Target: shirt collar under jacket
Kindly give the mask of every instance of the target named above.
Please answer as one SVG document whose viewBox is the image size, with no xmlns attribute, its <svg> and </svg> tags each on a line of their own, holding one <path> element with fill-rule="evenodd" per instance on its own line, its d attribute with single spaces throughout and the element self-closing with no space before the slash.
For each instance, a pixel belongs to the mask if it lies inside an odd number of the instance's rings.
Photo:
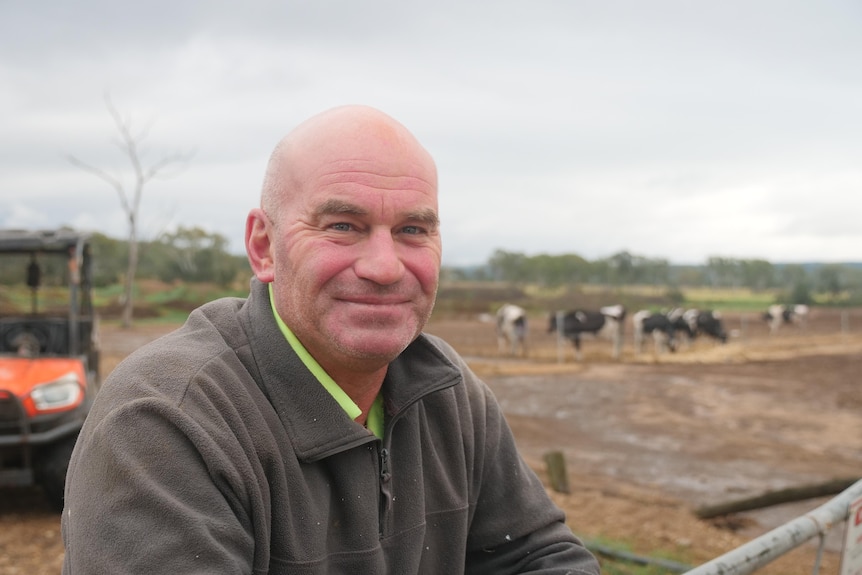
<svg viewBox="0 0 862 575">
<path fill-rule="evenodd" d="M 342 388 L 325 371 L 303 345 L 284 322 L 275 308 L 271 282 L 268 289 L 270 304 L 273 315 L 280 330 L 294 351 L 303 363 L 347 414 L 351 419 L 355 419 L 361 415 L 362 411 Z M 382 396 L 378 394 L 370 409 L 366 421 L 366 427 L 378 438 L 383 438 L 384 426 L 383 401 Z"/>
</svg>

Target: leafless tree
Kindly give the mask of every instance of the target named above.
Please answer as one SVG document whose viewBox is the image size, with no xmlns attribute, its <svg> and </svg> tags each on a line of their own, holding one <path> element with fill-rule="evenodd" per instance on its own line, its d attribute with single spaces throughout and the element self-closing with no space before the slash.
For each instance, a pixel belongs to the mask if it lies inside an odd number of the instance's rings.
<svg viewBox="0 0 862 575">
<path fill-rule="evenodd" d="M 166 155 L 151 165 L 144 165 L 141 155 L 141 144 L 148 134 L 149 126 L 145 127 L 137 133 L 133 132 L 131 118 L 124 118 L 120 115 L 107 94 L 105 100 L 107 108 L 115 124 L 119 137 L 115 143 L 130 162 L 134 176 L 132 184 L 129 189 L 122 179 L 73 156 L 68 156 L 69 161 L 76 166 L 97 176 L 109 184 L 117 193 L 128 223 L 128 234 L 129 254 L 127 270 L 124 285 L 124 295 L 122 315 L 122 325 L 129 328 L 132 324 L 133 310 L 134 303 L 133 294 L 134 281 L 138 263 L 138 228 L 141 199 L 145 185 L 156 177 L 168 177 L 176 174 L 166 174 L 167 168 L 183 168 L 191 158 L 190 153 Z"/>
</svg>

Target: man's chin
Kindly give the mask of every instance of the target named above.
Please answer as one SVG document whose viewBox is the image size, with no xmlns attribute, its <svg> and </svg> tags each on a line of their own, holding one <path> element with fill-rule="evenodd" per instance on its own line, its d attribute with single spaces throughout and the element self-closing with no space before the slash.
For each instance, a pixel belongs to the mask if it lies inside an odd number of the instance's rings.
<svg viewBox="0 0 862 575">
<path fill-rule="evenodd" d="M 375 359 L 388 362 L 397 357 L 417 336 L 408 333 L 400 334 L 395 334 L 392 328 L 383 330 L 370 329 L 362 330 L 362 336 L 352 337 L 350 342 L 346 342 L 345 349 L 350 350 L 352 355 L 358 359 Z"/>
</svg>

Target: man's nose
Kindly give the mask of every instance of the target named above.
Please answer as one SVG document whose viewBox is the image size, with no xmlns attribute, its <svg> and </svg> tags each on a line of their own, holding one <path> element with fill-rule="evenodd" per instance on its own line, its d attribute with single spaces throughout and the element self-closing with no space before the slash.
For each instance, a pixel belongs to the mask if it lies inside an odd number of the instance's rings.
<svg viewBox="0 0 862 575">
<path fill-rule="evenodd" d="M 390 230 L 375 230 L 371 232 L 356 262 L 355 267 L 356 274 L 360 277 L 374 282 L 381 285 L 393 284 L 402 278 L 405 268 L 400 256 L 397 243 Z"/>
</svg>

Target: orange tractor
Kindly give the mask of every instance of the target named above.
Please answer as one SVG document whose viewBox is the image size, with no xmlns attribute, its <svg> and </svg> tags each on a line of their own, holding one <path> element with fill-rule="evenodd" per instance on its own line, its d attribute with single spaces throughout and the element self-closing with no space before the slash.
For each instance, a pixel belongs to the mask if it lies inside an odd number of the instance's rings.
<svg viewBox="0 0 862 575">
<path fill-rule="evenodd" d="M 92 300 L 92 262 L 88 235 L 64 229 L 49 231 L 0 230 L 0 487 L 41 486 L 49 503 L 58 511 L 62 509 L 65 477 L 74 443 L 99 386 L 97 321 Z"/>
</svg>

